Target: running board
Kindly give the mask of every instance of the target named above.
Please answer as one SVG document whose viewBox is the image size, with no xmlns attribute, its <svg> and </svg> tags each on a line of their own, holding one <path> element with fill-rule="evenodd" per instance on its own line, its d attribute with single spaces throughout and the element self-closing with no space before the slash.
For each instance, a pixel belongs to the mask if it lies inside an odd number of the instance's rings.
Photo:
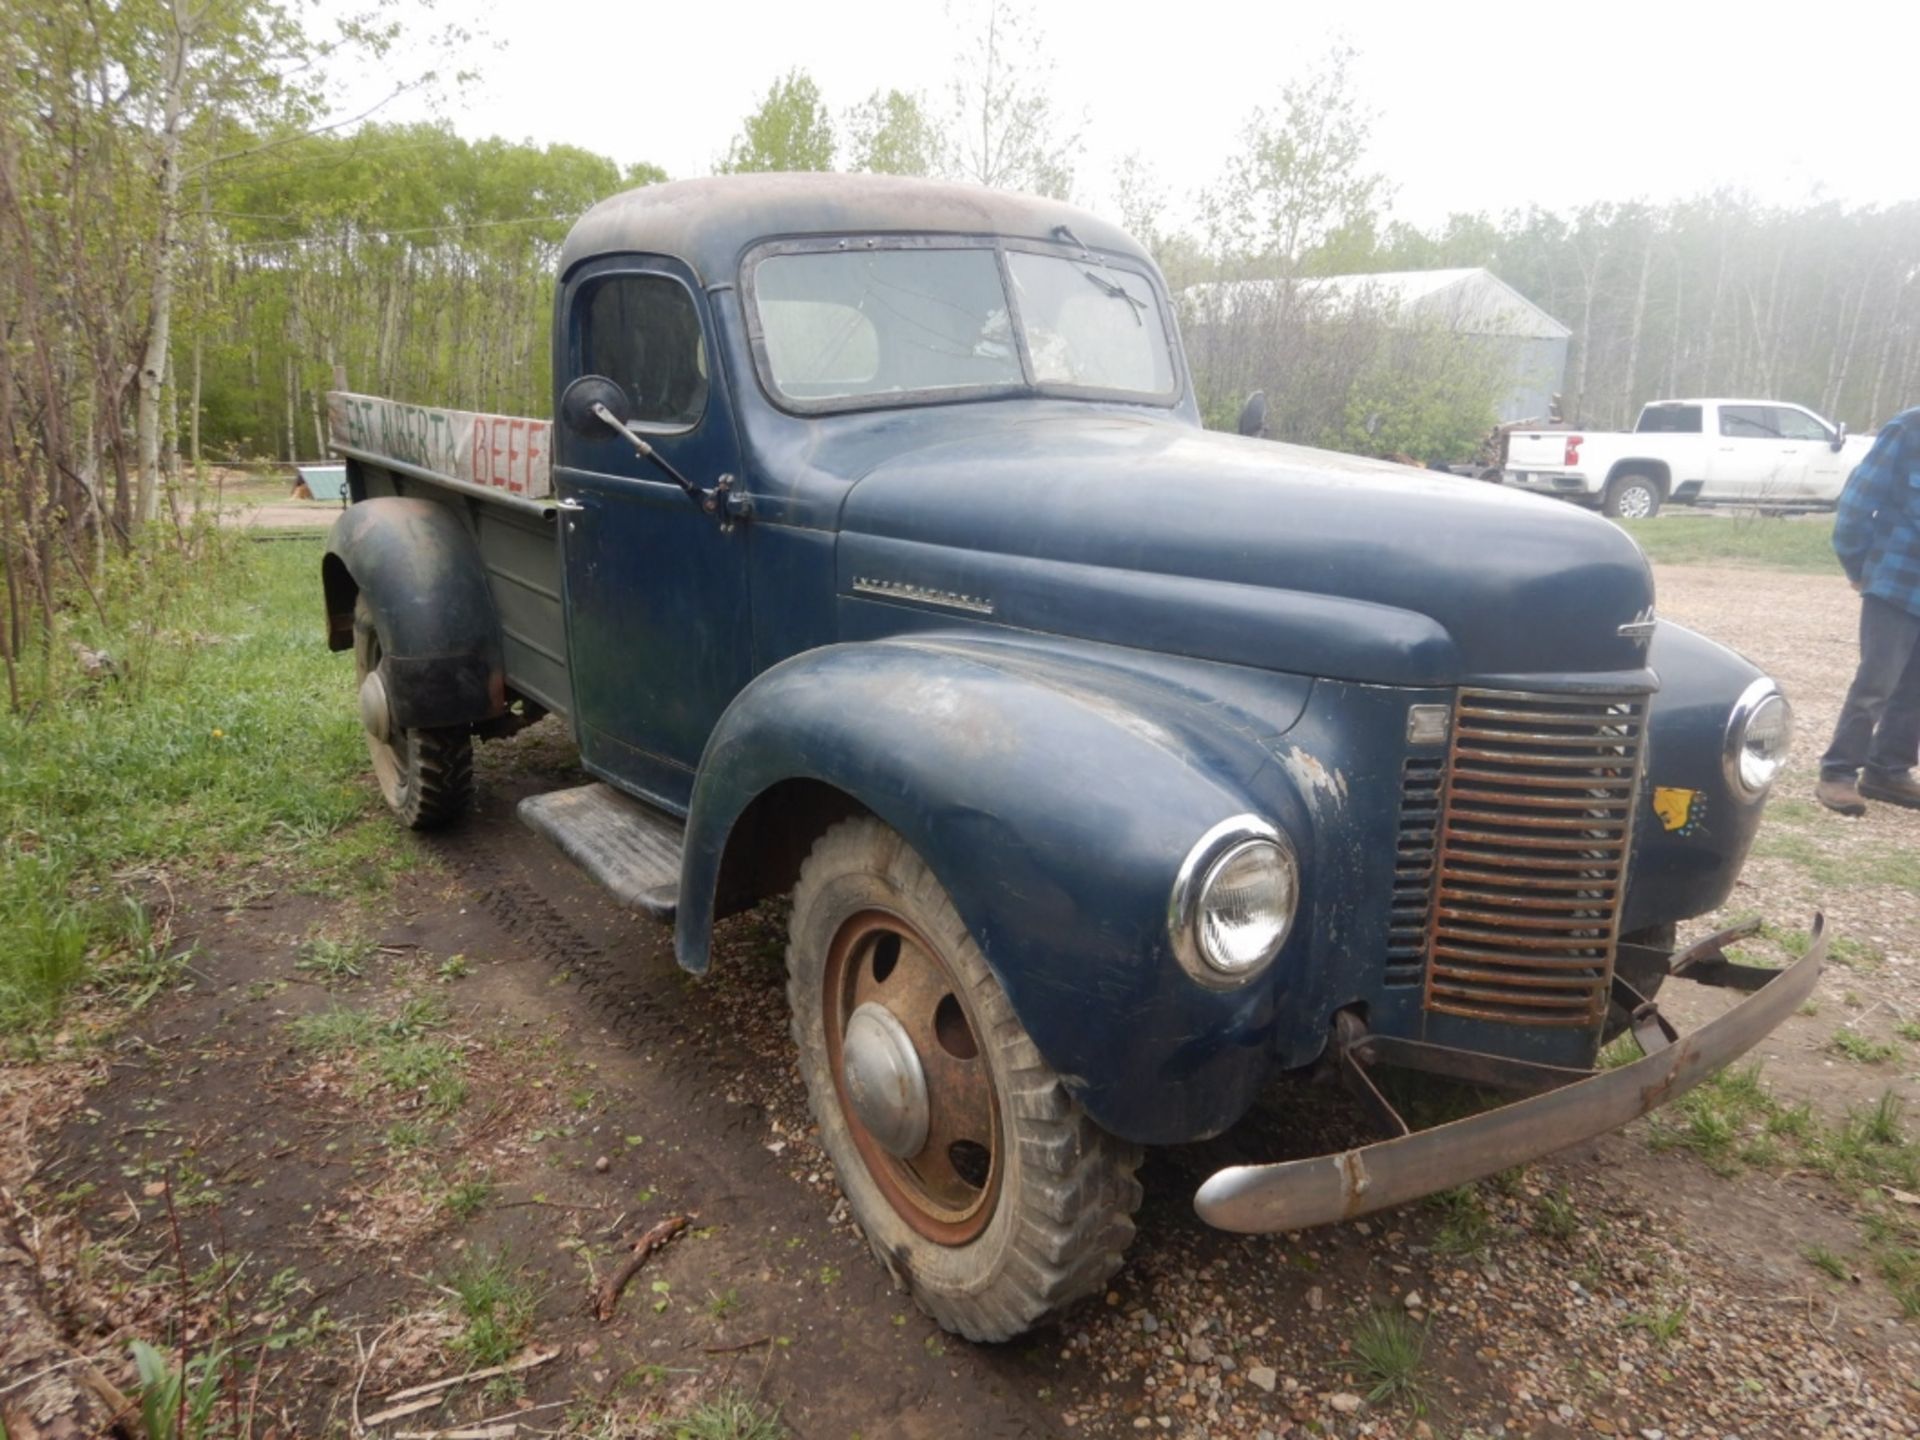
<svg viewBox="0 0 1920 1440">
<path fill-rule="evenodd" d="M 525 824 L 548 839 L 615 896 L 620 903 L 671 924 L 676 914 L 684 830 L 679 821 L 601 783 L 531 796 L 519 802 L 518 813 Z"/>
</svg>

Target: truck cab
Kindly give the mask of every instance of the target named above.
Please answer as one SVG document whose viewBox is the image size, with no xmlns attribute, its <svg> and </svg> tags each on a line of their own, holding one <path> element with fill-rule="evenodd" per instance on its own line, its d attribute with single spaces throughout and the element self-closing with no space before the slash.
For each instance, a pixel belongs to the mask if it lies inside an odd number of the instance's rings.
<svg viewBox="0 0 1920 1440">
<path fill-rule="evenodd" d="M 1246 1231 L 1290 1230 L 1399 1203 L 1611 1127 L 1682 1090 L 1763 1036 L 1811 987 L 1825 940 L 1790 972 L 1743 972 L 1711 940 L 1675 955 L 1672 927 L 1730 894 L 1788 740 L 1790 711 L 1773 682 L 1736 654 L 1656 616 L 1650 570 L 1628 536 L 1595 516 L 1397 466 L 1204 430 L 1162 276 L 1136 241 L 1092 214 L 1043 199 L 875 176 L 753 176 L 653 186 L 603 202 L 577 223 L 558 258 L 552 421 L 489 416 L 343 392 L 331 404 L 354 502 L 334 528 L 322 574 L 330 644 L 354 651 L 370 755 L 395 813 L 424 829 L 458 820 L 471 789 L 471 745 L 554 713 L 571 729 L 590 783 L 523 801 L 522 816 L 631 905 L 673 925 L 680 964 L 706 972 L 716 917 L 791 892 L 788 970 L 795 1052 L 835 1171 L 878 1258 L 940 1323 L 976 1339 L 1007 1338 L 1106 1283 L 1131 1237 L 1141 1147 L 1219 1135 L 1279 1073 L 1327 1066 L 1367 1098 L 1389 1137 L 1330 1157 L 1221 1170 L 1194 1197 L 1209 1223 Z M 1528 1098 L 1438 1130 L 1410 1131 L 1368 1076 L 1383 1064 L 1496 1086 Z M 1654 990 L 1675 973 L 1761 992 L 1684 1042 L 1660 1019 Z M 1631 1028 L 1646 1058 L 1596 1073 L 1601 1044 Z"/>
</svg>

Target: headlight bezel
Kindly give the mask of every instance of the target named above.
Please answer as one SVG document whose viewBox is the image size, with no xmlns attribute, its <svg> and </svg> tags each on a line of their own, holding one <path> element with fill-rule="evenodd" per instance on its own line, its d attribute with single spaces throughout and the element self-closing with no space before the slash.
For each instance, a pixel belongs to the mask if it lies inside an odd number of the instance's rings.
<svg viewBox="0 0 1920 1440">
<path fill-rule="evenodd" d="M 1300 890 L 1298 856 L 1289 838 L 1273 824 L 1254 814 L 1240 814 L 1217 823 L 1192 846 L 1179 868 L 1170 897 L 1167 925 L 1170 943 L 1177 960 L 1189 977 L 1209 989 L 1237 989 L 1266 971 L 1292 934 L 1299 910 Z M 1284 923 L 1257 963 L 1236 969 L 1224 968 L 1207 953 L 1200 925 L 1209 888 L 1229 863 L 1256 846 L 1272 848 L 1285 867 L 1291 903 Z"/>
<path fill-rule="evenodd" d="M 1776 682 L 1769 677 L 1762 677 L 1752 682 L 1737 699 L 1729 716 L 1723 743 L 1723 771 L 1728 787 L 1735 796 L 1747 802 L 1758 801 L 1768 793 L 1784 765 L 1791 747 L 1793 716 L 1791 704 Z M 1770 773 L 1756 785 L 1748 783 L 1743 762 L 1747 753 L 1747 741 L 1753 721 L 1768 703 L 1777 703 L 1785 712 L 1786 742 Z"/>
</svg>

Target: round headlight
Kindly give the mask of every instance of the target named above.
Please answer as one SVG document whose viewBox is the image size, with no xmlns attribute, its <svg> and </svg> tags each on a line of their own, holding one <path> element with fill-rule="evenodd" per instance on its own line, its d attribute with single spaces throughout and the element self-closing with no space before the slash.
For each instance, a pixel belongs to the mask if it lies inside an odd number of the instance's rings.
<svg viewBox="0 0 1920 1440">
<path fill-rule="evenodd" d="M 1254 975 L 1275 957 L 1290 931 L 1298 901 L 1298 866 L 1291 846 L 1271 825 L 1255 816 L 1240 816 L 1212 828 L 1190 852 L 1176 883 L 1168 927 L 1176 954 L 1192 977 L 1211 986 L 1234 985 Z"/>
<path fill-rule="evenodd" d="M 1773 681 L 1764 678 L 1753 683 L 1736 702 L 1727 730 L 1725 760 L 1728 779 L 1737 793 L 1750 798 L 1760 796 L 1770 785 L 1787 758 L 1792 736 L 1792 709 Z"/>
</svg>

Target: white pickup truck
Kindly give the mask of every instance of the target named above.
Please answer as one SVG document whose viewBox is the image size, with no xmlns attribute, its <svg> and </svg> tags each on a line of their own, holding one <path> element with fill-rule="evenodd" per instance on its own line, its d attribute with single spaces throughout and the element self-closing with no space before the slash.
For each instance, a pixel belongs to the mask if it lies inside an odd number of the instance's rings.
<svg viewBox="0 0 1920 1440">
<path fill-rule="evenodd" d="M 1845 429 L 1798 405 L 1766 400 L 1689 399 L 1657 401 L 1644 406 L 1632 433 L 1517 429 L 1509 439 L 1504 481 L 1511 485 L 1599 507 L 1616 518 L 1645 518 L 1657 513 L 1663 503 L 1737 504 L 1799 509 L 1834 506 L 1849 475 L 1871 447 L 1870 436 L 1849 437 Z"/>
</svg>

